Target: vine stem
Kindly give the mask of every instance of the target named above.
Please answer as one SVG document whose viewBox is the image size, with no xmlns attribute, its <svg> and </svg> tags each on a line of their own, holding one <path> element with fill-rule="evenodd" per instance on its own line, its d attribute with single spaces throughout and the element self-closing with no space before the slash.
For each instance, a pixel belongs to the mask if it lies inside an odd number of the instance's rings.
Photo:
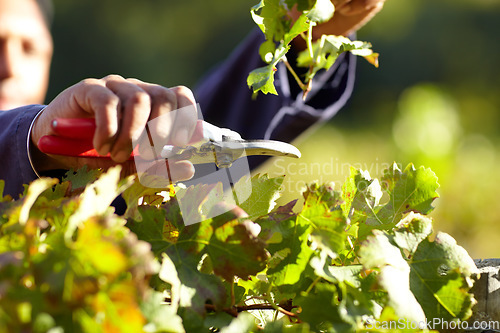
<svg viewBox="0 0 500 333">
<path fill-rule="evenodd" d="M 220 310 L 229 314 L 236 317 L 238 313 L 245 311 L 260 310 L 269 310 L 278 311 L 290 317 L 298 318 L 297 314 L 296 314 L 285 309 L 272 303 L 264 303 L 260 304 L 256 304 L 236 306 L 232 308 L 228 308 L 218 309 L 215 305 L 211 304 L 205 304 L 205 309 L 209 311 L 215 311 Z M 168 303 L 171 302 L 171 298 L 168 297 L 163 300 Z M 235 312 L 236 309 L 236 314 Z"/>
<path fill-rule="evenodd" d="M 235 303 L 235 293 L 234 288 L 235 282 L 235 278 L 233 277 L 232 279 L 230 291 L 231 297 L 231 307 L 234 307 Z"/>
<path fill-rule="evenodd" d="M 285 64 L 287 68 L 294 78 L 298 84 L 300 88 L 304 91 L 307 89 L 307 85 L 304 84 L 294 70 L 290 64 L 287 59 L 283 59 L 285 60 L 282 60 Z"/>
<path fill-rule="evenodd" d="M 316 60 L 314 57 L 314 55 L 312 43 L 312 30 L 314 25 L 312 22 L 309 26 L 308 30 L 307 39 L 306 37 L 307 47 L 308 51 L 313 63 L 309 68 L 309 73 L 308 77 L 312 75 L 313 70 Z M 310 78 L 307 78 L 307 85 L 305 89 L 303 89 L 304 92 L 302 97 L 304 101 L 312 87 L 312 81 Z"/>
<path fill-rule="evenodd" d="M 310 294 L 309 293 L 314 287 L 321 279 L 322 278 L 318 276 L 311 284 L 305 292 L 306 294 Z"/>
</svg>

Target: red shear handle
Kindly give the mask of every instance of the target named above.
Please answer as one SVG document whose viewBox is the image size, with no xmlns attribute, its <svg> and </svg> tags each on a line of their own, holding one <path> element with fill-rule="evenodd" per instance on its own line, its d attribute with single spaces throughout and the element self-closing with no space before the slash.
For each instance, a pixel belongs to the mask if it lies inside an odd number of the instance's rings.
<svg viewBox="0 0 500 333">
<path fill-rule="evenodd" d="M 57 118 L 52 121 L 51 126 L 56 135 L 49 135 L 41 137 L 38 143 L 38 147 L 41 152 L 49 154 L 80 157 L 103 158 L 110 158 L 109 154 L 106 156 L 100 156 L 93 147 L 93 139 L 96 127 L 94 118 Z M 198 120 L 193 134 L 189 144 L 197 143 L 203 140 L 203 120 Z M 130 157 L 131 159 L 138 154 L 135 148 Z M 170 144 L 168 142 L 163 144 Z"/>
<path fill-rule="evenodd" d="M 92 141 L 96 129 L 95 118 L 81 118 L 77 119 L 63 118 L 57 118 L 52 121 L 51 126 L 56 135 L 67 138 L 76 139 L 86 139 Z"/>
<path fill-rule="evenodd" d="M 48 135 L 40 138 L 38 142 L 38 147 L 40 151 L 46 154 L 62 155 L 67 156 L 83 157 L 104 158 L 110 158 L 108 153 L 107 157 L 99 155 L 93 147 L 92 141 L 77 139 L 71 139 L 54 135 Z"/>
</svg>

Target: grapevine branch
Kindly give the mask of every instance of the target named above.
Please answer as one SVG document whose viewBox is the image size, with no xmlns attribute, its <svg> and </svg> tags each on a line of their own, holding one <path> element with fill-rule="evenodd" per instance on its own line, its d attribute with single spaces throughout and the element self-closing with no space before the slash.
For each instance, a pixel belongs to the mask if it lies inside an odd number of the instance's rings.
<svg viewBox="0 0 500 333">
<path fill-rule="evenodd" d="M 268 303 L 262 303 L 260 304 L 242 305 L 219 309 L 213 304 L 205 304 L 205 308 L 207 311 L 214 312 L 220 310 L 229 314 L 235 318 L 239 313 L 246 311 L 259 310 L 277 310 L 285 315 L 289 317 L 295 318 L 299 319 L 296 313 L 291 312 L 291 310 L 299 307 L 290 305 L 290 306 L 285 305 L 276 307 L 278 306 Z M 171 303 L 171 298 L 168 297 L 164 299 L 166 303 Z"/>
</svg>

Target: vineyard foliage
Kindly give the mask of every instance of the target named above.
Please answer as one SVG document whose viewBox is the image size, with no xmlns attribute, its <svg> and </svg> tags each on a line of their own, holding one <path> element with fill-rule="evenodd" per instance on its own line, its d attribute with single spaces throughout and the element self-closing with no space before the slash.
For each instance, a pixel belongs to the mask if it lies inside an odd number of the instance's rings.
<svg viewBox="0 0 500 333">
<path fill-rule="evenodd" d="M 327 22 L 334 17 L 335 7 L 330 0 L 262 0 L 250 10 L 254 21 L 261 30 L 265 36 L 265 41 L 260 45 L 259 54 L 266 65 L 253 70 L 248 76 L 247 83 L 254 93 L 260 92 L 265 93 L 278 94 L 274 82 L 274 75 L 277 70 L 276 66 L 280 62 L 284 62 L 303 92 L 304 99 L 312 87 L 312 79 L 319 70 L 330 68 L 341 53 L 348 52 L 363 57 L 378 68 L 378 54 L 371 51 L 371 44 L 361 41 L 351 41 L 348 37 L 333 35 L 323 35 L 315 41 L 313 37 L 313 28 L 319 24 Z M 306 48 L 298 54 L 295 63 L 289 63 L 287 56 L 297 39 L 302 38 Z M 299 18 L 293 19 L 290 14 L 290 10 L 295 7 L 300 14 Z M 307 69 L 301 78 L 295 68 L 300 67 Z"/>
<path fill-rule="evenodd" d="M 402 320 L 418 323 L 437 318 L 448 320 L 466 320 L 470 315 L 474 300 L 470 290 L 476 269 L 471 258 L 449 235 L 442 233 L 432 234 L 432 221 L 427 215 L 433 208 L 431 204 L 437 197 L 438 180 L 431 170 L 410 165 L 402 171 L 395 163 L 380 179 L 372 179 L 367 172 L 354 169 L 342 187 L 335 191 L 334 184 L 309 184 L 301 199 L 276 207 L 283 178 L 269 178 L 264 174 L 251 178 L 253 192 L 249 200 L 223 214 L 196 224 L 184 226 L 174 187 L 164 189 L 146 188 L 133 177 L 121 180 L 119 166 L 102 173 L 85 169 L 69 173 L 61 181 L 42 177 L 28 186 L 19 201 L 1 194 L 0 247 L 0 332 L 332 332 L 384 331 L 373 324 Z M 196 213 L 202 215 L 211 207 L 198 199 L 223 190 L 218 186 L 199 185 L 185 190 L 183 201 L 189 194 L 201 204 Z M 129 207 L 123 216 L 115 215 L 111 202 L 121 193 Z"/>
<path fill-rule="evenodd" d="M 431 170 L 410 165 L 403 169 L 394 164 L 377 180 L 364 171 L 353 169 L 343 185 L 311 183 L 303 192 L 303 197 L 283 205 L 277 203 L 285 176 L 276 178 L 260 175 L 239 183 L 235 187 L 251 186 L 251 196 L 236 207 L 213 199 L 223 197 L 221 185 L 146 187 L 134 176 L 121 180 L 119 165 L 105 172 L 84 169 L 68 172 L 63 179 L 40 178 L 25 187 L 24 194 L 17 200 L 3 194 L 4 183 L 0 180 L 0 333 L 157 332 L 387 332 L 390 324 L 403 322 L 417 324 L 391 330 L 410 332 L 426 331 L 425 323 L 435 318 L 448 321 L 469 319 L 475 300 L 470 292 L 476 273 L 474 262 L 449 234 L 433 233 L 431 213 L 438 188 L 437 178 Z M 335 9 L 330 0 L 262 0 L 251 9 L 252 17 L 267 38 L 260 48 L 260 54 L 266 65 L 249 73 L 248 84 L 254 92 L 277 93 L 274 83 L 276 65 L 283 61 L 307 95 L 316 72 L 330 67 L 341 53 L 350 51 L 377 65 L 377 54 L 372 52 L 368 43 L 350 40 L 341 36 L 324 36 L 313 42 L 312 31 L 315 25 L 332 19 Z M 304 77 L 299 77 L 286 57 L 295 38 L 303 38 L 308 48 L 297 56 L 297 66 L 306 68 Z M 193 207 L 181 210 L 204 222 L 185 226 L 179 204 L 178 195 Z M 116 215 L 113 204 L 119 195 L 128 207 L 123 215 Z M 302 13 L 295 21 L 288 16 L 289 9 L 295 6 Z M 211 219 L 211 211 L 227 211 Z"/>
</svg>

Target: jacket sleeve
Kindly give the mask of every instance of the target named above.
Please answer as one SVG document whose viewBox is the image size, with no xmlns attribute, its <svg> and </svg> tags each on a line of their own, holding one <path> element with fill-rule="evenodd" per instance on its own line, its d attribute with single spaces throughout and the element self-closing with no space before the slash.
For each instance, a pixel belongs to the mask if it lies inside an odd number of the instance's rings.
<svg viewBox="0 0 500 333">
<path fill-rule="evenodd" d="M 302 97 L 302 93 L 298 86 L 287 70 L 283 63 L 279 63 L 275 77 L 275 84 L 279 95 L 265 95 L 260 92 L 256 99 L 252 99 L 252 91 L 247 87 L 246 79 L 250 71 L 264 65 L 258 53 L 260 44 L 263 40 L 263 34 L 258 30 L 254 30 L 230 56 L 225 62 L 210 74 L 206 78 L 195 91 L 195 95 L 200 105 L 204 119 L 221 127 L 227 127 L 240 133 L 244 139 L 270 139 L 290 142 L 314 125 L 328 120 L 336 114 L 345 104 L 353 91 L 355 68 L 355 57 L 349 53 L 343 53 L 328 71 L 319 72 L 314 79 L 311 90 L 304 101 Z"/>
<path fill-rule="evenodd" d="M 27 138 L 30 125 L 34 118 L 43 107 L 39 105 L 32 105 L 30 106 L 22 107 L 8 111 L 0 111 L 0 154 L 1 158 L 0 169 L 0 179 L 5 181 L 4 195 L 8 194 L 16 198 L 23 192 L 23 184 L 27 184 L 36 179 L 37 177 L 31 166 L 28 156 L 27 143 Z"/>
</svg>

